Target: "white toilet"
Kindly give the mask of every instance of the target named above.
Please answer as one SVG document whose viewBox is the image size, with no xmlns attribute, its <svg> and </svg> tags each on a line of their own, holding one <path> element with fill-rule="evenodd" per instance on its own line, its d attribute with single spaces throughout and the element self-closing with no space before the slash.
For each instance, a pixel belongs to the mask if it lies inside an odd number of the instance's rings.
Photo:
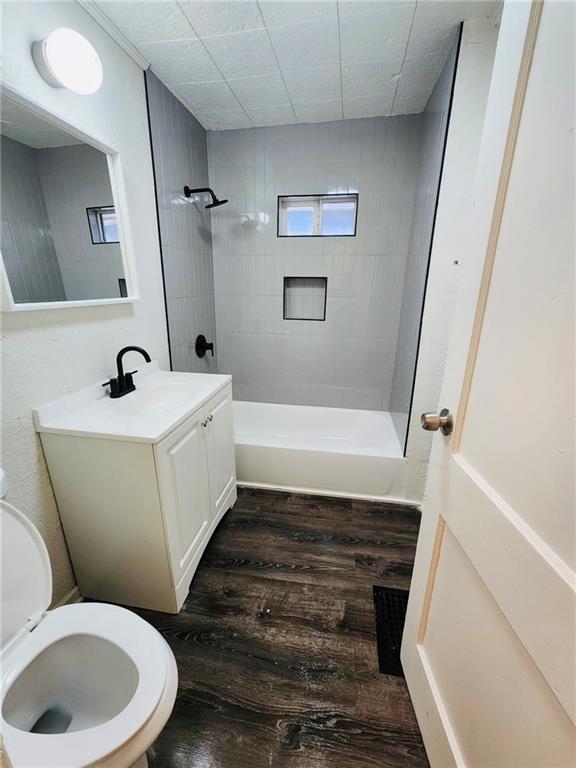
<svg viewBox="0 0 576 768">
<path fill-rule="evenodd" d="M 142 768 L 147 765 L 146 752 L 162 730 L 173 708 L 177 686 L 177 669 L 172 651 L 158 632 L 138 616 L 120 607 L 96 603 L 74 604 L 48 611 L 52 592 L 52 578 L 47 549 L 37 529 L 22 513 L 4 501 L 0 501 L 2 543 L 2 645 L 0 656 L 2 680 L 1 729 L 7 754 L 14 768 L 78 768 L 92 766 L 102 768 Z"/>
</svg>

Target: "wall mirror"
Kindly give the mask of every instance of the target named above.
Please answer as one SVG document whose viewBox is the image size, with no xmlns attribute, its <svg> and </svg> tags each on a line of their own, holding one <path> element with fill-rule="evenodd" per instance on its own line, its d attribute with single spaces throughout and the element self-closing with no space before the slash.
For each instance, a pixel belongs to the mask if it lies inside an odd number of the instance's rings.
<svg viewBox="0 0 576 768">
<path fill-rule="evenodd" d="M 0 239 L 5 287 L 3 309 L 28 309 L 131 301 L 134 297 L 125 252 L 125 245 L 114 175 L 114 156 L 87 142 L 75 131 L 3 91 L 0 98 L 0 143 L 1 226 Z"/>
</svg>

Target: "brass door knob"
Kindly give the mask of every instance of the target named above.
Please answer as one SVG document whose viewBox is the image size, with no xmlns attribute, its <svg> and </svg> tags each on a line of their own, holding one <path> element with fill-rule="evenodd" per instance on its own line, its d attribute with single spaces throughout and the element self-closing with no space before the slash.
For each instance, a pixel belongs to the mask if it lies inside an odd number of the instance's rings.
<svg viewBox="0 0 576 768">
<path fill-rule="evenodd" d="M 431 431 L 435 431 L 440 430 L 445 435 L 450 435 L 453 429 L 453 419 L 448 409 L 442 409 L 439 414 L 431 413 L 423 413 L 421 416 L 421 425 L 424 430 Z"/>
</svg>

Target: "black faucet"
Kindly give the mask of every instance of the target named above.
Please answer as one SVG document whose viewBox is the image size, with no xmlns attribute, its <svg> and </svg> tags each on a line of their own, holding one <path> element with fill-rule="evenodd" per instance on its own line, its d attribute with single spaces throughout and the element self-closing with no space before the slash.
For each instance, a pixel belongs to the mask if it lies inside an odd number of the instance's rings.
<svg viewBox="0 0 576 768">
<path fill-rule="evenodd" d="M 133 379 L 133 374 L 137 372 L 136 370 L 130 372 L 124 373 L 123 366 L 123 358 L 126 353 L 132 351 L 139 352 L 149 364 L 151 361 L 150 355 L 142 348 L 137 346 L 128 346 L 121 349 L 117 355 L 116 361 L 118 374 L 116 378 L 112 378 L 101 386 L 110 386 L 110 398 L 120 398 L 136 389 Z"/>
</svg>

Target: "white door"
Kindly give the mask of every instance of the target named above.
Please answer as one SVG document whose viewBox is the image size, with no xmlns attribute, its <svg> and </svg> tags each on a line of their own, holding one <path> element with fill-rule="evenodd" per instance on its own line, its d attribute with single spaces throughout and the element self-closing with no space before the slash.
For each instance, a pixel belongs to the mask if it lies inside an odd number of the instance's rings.
<svg viewBox="0 0 576 768">
<path fill-rule="evenodd" d="M 462 250 L 464 276 L 454 320 L 440 404 L 455 415 L 452 435 L 435 434 L 402 649 L 403 667 L 432 768 L 456 765 L 483 768 L 565 768 L 576 765 L 575 635 L 574 372 L 574 4 L 561 2 L 527 3 L 505 4 L 481 146 L 474 204 Z"/>
<path fill-rule="evenodd" d="M 202 408 L 155 447 L 155 456 L 165 529 L 168 540 L 173 582 L 175 587 L 188 567 L 199 545 L 208 533 L 211 521 L 210 496 L 206 451 L 204 414 Z"/>
<path fill-rule="evenodd" d="M 232 392 L 230 385 L 208 402 L 205 411 L 205 417 L 207 421 L 206 438 L 213 518 L 219 517 L 236 500 L 230 496 L 236 488 L 236 481 Z"/>
</svg>

